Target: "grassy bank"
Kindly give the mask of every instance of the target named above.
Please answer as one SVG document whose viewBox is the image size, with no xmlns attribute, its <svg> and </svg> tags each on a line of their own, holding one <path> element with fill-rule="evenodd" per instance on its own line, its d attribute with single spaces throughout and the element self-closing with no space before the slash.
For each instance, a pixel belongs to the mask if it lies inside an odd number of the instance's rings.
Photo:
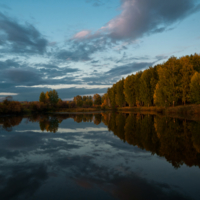
<svg viewBox="0 0 200 200">
<path fill-rule="evenodd" d="M 192 104 L 190 105 L 186 105 L 171 107 L 158 107 L 154 106 L 148 107 L 119 107 L 118 110 L 121 111 L 125 111 L 142 112 L 147 112 L 145 111 L 151 112 L 167 114 L 175 114 L 192 115 L 200 115 L 200 105 Z"/>
<path fill-rule="evenodd" d="M 165 112 L 165 108 L 163 107 L 159 107 L 152 106 L 148 107 L 118 107 L 117 109 L 120 111 L 126 111 L 141 112 L 146 112 L 146 111 L 150 112 L 163 113 Z"/>
<path fill-rule="evenodd" d="M 101 111 L 101 110 L 100 106 L 99 108 L 93 107 L 95 108 L 65 108 L 57 109 L 56 112 L 62 112 L 60 113 L 65 112 L 88 112 Z"/>
</svg>

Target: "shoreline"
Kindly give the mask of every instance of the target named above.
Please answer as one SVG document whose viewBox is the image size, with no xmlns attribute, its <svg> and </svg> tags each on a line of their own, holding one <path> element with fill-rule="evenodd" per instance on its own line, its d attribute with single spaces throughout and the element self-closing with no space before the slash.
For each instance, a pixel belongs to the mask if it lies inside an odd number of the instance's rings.
<svg viewBox="0 0 200 200">
<path fill-rule="evenodd" d="M 194 116 L 194 115 L 199 118 L 200 116 L 200 105 L 192 104 L 190 105 L 186 105 L 171 107 L 158 107 L 154 106 L 146 107 L 119 107 L 115 109 L 107 108 L 109 109 L 93 108 L 66 108 L 54 110 L 50 109 L 46 111 L 40 112 L 39 111 L 35 112 L 32 110 L 28 110 L 16 113 L 0 113 L 1 117 L 5 116 L 14 115 L 23 115 L 30 114 L 28 115 L 37 114 L 90 114 L 95 113 L 114 112 L 125 112 L 123 113 L 132 112 L 150 114 L 172 115 L 181 115 L 182 117 L 189 116 Z"/>
</svg>

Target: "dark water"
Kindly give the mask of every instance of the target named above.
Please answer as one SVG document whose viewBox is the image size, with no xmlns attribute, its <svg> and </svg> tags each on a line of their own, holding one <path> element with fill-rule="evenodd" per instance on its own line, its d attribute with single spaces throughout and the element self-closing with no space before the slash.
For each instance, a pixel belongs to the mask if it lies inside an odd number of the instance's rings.
<svg viewBox="0 0 200 200">
<path fill-rule="evenodd" d="M 200 121 L 195 121 L 158 116 L 135 114 L 129 114 L 103 113 L 105 114 L 73 115 L 63 115 L 20 117 L 0 117 L 0 199 L 40 199 L 44 200 L 83 199 L 140 199 L 164 200 L 167 199 L 200 199 Z"/>
</svg>

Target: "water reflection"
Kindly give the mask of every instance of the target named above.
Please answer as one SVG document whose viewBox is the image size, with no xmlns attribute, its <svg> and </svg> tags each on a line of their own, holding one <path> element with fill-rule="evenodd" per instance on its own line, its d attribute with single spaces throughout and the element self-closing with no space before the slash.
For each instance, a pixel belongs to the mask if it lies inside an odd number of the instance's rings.
<svg viewBox="0 0 200 200">
<path fill-rule="evenodd" d="M 146 115 L 139 114 L 107 113 L 103 113 L 99 114 L 82 114 L 74 115 L 76 114 L 58 115 L 35 115 L 27 117 L 28 122 L 39 122 L 40 127 L 41 131 L 44 131 L 56 133 L 58 131 L 59 125 L 62 121 L 71 118 L 77 123 L 86 122 L 92 122 L 96 125 L 98 125 L 102 122 L 107 126 L 109 131 L 111 131 L 123 141 L 129 144 L 151 152 L 152 154 L 156 154 L 160 156 L 164 157 L 176 168 L 180 167 L 184 163 L 189 166 L 198 165 L 200 168 L 200 121 L 194 121 L 179 119 L 172 118 L 164 116 Z M 18 125 L 21 123 L 23 116 L 13 116 L 9 117 L 0 118 L 0 126 L 7 131 L 11 131 L 13 127 Z"/>
<path fill-rule="evenodd" d="M 1 127 L 7 131 L 11 131 L 13 126 L 16 126 L 20 124 L 23 118 L 22 116 L 10 116 L 8 117 L 0 117 L 0 127 Z"/>
<path fill-rule="evenodd" d="M 200 183 L 200 122 L 181 119 L 170 118 L 165 116 L 148 115 L 129 113 L 95 113 L 93 114 L 81 114 L 51 115 L 17 116 L 0 118 L 0 199 L 103 199 L 198 199 L 200 193 L 197 187 Z"/>
</svg>

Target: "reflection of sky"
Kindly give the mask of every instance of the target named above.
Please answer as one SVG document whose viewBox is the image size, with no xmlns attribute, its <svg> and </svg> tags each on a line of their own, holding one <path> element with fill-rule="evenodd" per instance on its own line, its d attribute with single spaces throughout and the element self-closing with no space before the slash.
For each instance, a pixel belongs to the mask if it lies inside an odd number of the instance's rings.
<svg viewBox="0 0 200 200">
<path fill-rule="evenodd" d="M 39 123 L 26 123 L 25 118 L 20 125 L 13 128 L 12 132 L 0 132 L 0 196 L 6 199 L 24 199 L 32 197 L 32 199 L 63 199 L 67 198 L 72 199 L 84 198 L 91 199 L 131 199 L 134 197 L 137 199 L 189 199 L 185 196 L 190 196 L 197 199 L 200 194 L 197 187 L 199 184 L 200 172 L 199 168 L 195 167 L 190 168 L 184 165 L 176 171 L 171 164 L 166 162 L 166 160 L 136 147 L 127 144 L 122 141 L 111 132 L 108 132 L 106 126 L 102 123 L 98 125 L 91 123 L 77 123 L 70 119 L 64 120 L 59 126 L 58 132 L 54 133 L 39 131 Z"/>
</svg>

